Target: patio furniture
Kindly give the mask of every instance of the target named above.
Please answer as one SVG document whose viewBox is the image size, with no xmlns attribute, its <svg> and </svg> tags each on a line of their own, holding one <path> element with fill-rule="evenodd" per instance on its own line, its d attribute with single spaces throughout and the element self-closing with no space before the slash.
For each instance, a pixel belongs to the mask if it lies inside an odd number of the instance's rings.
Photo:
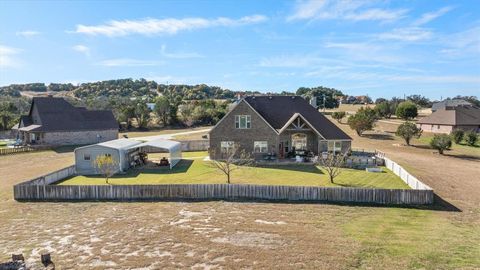
<svg viewBox="0 0 480 270">
<path fill-rule="evenodd" d="M 168 166 L 170 165 L 168 159 L 166 157 L 162 157 L 162 159 L 161 159 L 159 164 L 157 165 L 162 166 Z"/>
<path fill-rule="evenodd" d="M 267 153 L 269 154 L 265 154 L 263 158 L 263 160 L 268 161 L 272 161 L 276 160 L 276 154 L 274 153 Z"/>
</svg>

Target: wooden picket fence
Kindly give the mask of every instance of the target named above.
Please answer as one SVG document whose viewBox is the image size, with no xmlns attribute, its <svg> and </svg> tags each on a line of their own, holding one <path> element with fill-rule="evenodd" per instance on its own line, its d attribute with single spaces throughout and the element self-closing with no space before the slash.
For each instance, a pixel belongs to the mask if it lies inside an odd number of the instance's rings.
<svg viewBox="0 0 480 270">
<path fill-rule="evenodd" d="M 76 186 L 50 185 L 14 185 L 14 196 L 16 200 L 24 201 L 143 201 L 182 200 L 229 200 L 233 201 L 242 200 L 294 201 L 332 202 L 387 204 L 412 204 L 416 205 L 433 203 L 433 191 L 429 190 L 397 189 L 379 189 L 357 188 L 329 187 L 297 186 L 240 185 L 236 184 L 192 184 L 184 185 L 80 185 Z"/>
</svg>

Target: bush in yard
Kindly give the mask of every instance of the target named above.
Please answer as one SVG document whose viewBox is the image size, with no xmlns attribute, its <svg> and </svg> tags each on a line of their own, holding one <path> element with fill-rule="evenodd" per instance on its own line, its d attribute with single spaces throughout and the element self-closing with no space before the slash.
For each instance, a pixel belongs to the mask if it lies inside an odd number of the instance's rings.
<svg viewBox="0 0 480 270">
<path fill-rule="evenodd" d="M 358 135 L 361 136 L 364 131 L 371 130 L 373 129 L 375 121 L 376 121 L 376 113 L 373 109 L 369 108 L 363 108 L 363 107 L 359 109 L 355 115 L 349 117 L 347 122 L 351 129 L 355 130 Z"/>
<path fill-rule="evenodd" d="M 410 145 L 410 140 L 413 138 L 418 138 L 422 135 L 422 130 L 415 125 L 414 123 L 408 121 L 402 124 L 397 128 L 396 135 L 402 137 L 405 141 L 407 145 Z"/>
<path fill-rule="evenodd" d="M 404 101 L 406 102 L 402 102 L 397 106 L 396 111 L 396 116 L 399 118 L 407 120 L 415 118 L 418 115 L 417 106 L 413 103 L 409 101 Z"/>
<path fill-rule="evenodd" d="M 464 137 L 464 131 L 460 129 L 456 129 L 452 131 L 451 134 L 450 134 L 453 140 L 456 144 L 460 144 Z"/>
<path fill-rule="evenodd" d="M 469 131 L 465 133 L 465 138 L 467 145 L 472 146 L 474 146 L 478 140 L 478 136 L 476 132 L 474 131 Z"/>
<path fill-rule="evenodd" d="M 339 111 L 337 112 L 333 112 L 332 114 L 332 118 L 336 120 L 337 120 L 338 123 L 340 123 L 340 122 L 346 115 L 347 114 L 343 111 Z"/>
<path fill-rule="evenodd" d="M 374 109 L 379 117 L 384 118 L 391 118 L 392 114 L 396 113 L 395 112 L 395 108 L 394 104 L 388 101 L 382 101 L 376 105 Z"/>
<path fill-rule="evenodd" d="M 446 134 L 436 134 L 431 140 L 430 142 L 430 146 L 434 149 L 439 150 L 437 151 L 441 154 L 443 154 L 445 150 L 450 149 L 452 145 L 452 142 L 451 137 Z"/>
</svg>

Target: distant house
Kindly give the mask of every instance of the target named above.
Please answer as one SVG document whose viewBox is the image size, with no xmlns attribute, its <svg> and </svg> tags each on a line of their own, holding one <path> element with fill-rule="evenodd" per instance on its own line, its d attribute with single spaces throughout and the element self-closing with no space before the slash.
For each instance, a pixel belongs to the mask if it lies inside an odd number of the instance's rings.
<svg viewBox="0 0 480 270">
<path fill-rule="evenodd" d="M 423 131 L 437 133 L 445 133 L 449 134 L 452 130 L 456 129 L 469 130 L 473 130 L 480 133 L 480 108 L 473 106 L 469 105 L 465 106 L 457 105 L 459 106 L 448 106 L 444 109 L 439 109 L 434 112 L 430 115 L 421 119 L 417 122 L 417 126 L 423 130 Z"/>
<path fill-rule="evenodd" d="M 56 145 L 73 145 L 97 143 L 112 140 L 118 138 L 118 124 L 112 112 L 107 110 L 88 110 L 82 107 L 75 107 L 62 98 L 49 97 L 34 97 L 30 109 L 29 114 L 21 116 L 20 122 L 16 127 L 17 137 L 25 144 Z"/>
<path fill-rule="evenodd" d="M 461 99 L 453 99 L 451 100 L 446 100 L 439 102 L 433 104 L 431 110 L 432 108 L 432 112 L 434 112 L 438 110 L 446 109 L 451 108 L 449 109 L 459 106 L 472 106 L 472 104 L 471 103 Z"/>
<path fill-rule="evenodd" d="M 293 155 L 310 153 L 317 155 L 323 152 L 346 152 L 350 150 L 352 139 L 300 96 L 247 96 L 241 100 L 225 117 L 221 119 L 209 133 L 211 158 L 218 158 L 231 147 L 237 144 L 243 149 L 258 159 L 269 154 L 273 154 L 279 158 L 285 158 Z"/>
</svg>

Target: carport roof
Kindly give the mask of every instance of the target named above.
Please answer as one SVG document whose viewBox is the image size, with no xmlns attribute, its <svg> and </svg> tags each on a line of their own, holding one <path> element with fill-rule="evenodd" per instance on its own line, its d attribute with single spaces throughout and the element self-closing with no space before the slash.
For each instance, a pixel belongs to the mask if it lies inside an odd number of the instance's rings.
<svg viewBox="0 0 480 270">
<path fill-rule="evenodd" d="M 110 148 L 122 150 L 129 149 L 137 146 L 141 144 L 142 144 L 142 142 L 130 139 L 120 138 L 122 139 L 110 140 L 112 141 L 103 142 L 96 145 L 101 146 L 108 147 Z"/>
<path fill-rule="evenodd" d="M 141 143 L 142 144 L 135 145 L 129 148 L 132 148 L 143 147 L 148 146 L 158 148 L 166 149 L 171 150 L 181 146 L 181 143 L 176 141 L 173 141 L 165 139 L 156 139 L 158 140 L 154 140 Z"/>
</svg>

